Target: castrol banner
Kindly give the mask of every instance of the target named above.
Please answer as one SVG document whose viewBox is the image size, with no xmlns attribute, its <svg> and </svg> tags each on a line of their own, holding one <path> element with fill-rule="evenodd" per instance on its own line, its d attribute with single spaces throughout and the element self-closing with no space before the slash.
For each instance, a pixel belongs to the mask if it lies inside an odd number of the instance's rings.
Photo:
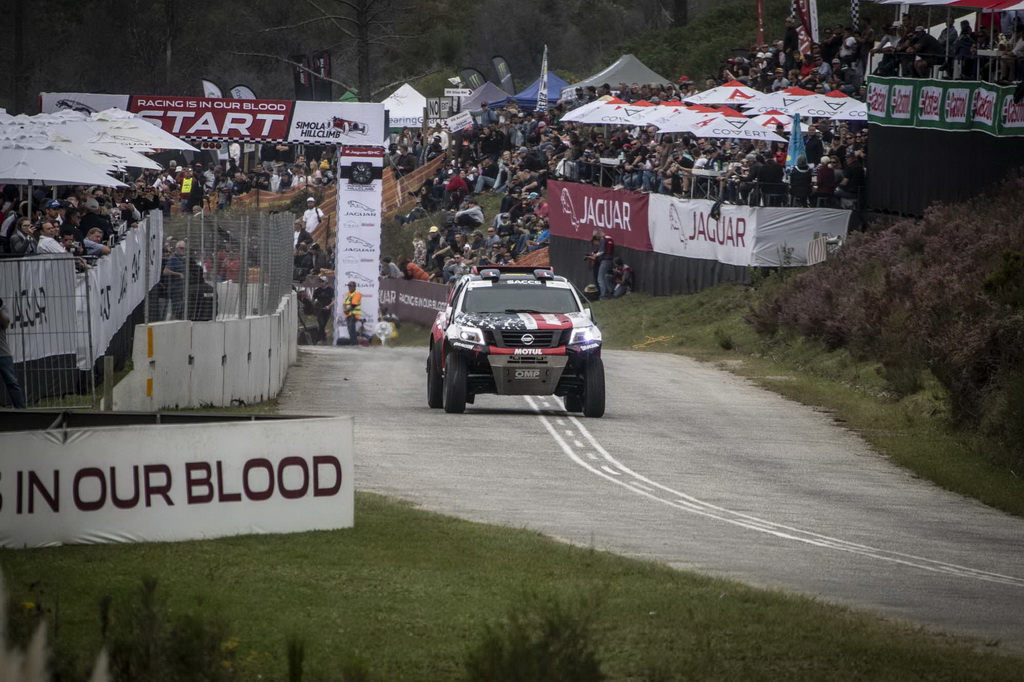
<svg viewBox="0 0 1024 682">
<path fill-rule="evenodd" d="M 646 251 L 652 250 L 648 227 L 648 194 L 621 191 L 581 184 L 550 181 L 548 185 L 549 223 L 553 235 L 577 239 L 589 240 L 597 229 L 613 239 L 616 244 L 629 248 Z"/>
<path fill-rule="evenodd" d="M 1024 103 L 1014 103 L 1015 86 L 999 86 L 990 83 L 980 82 L 871 77 L 868 84 L 867 99 L 868 122 L 880 125 L 935 129 L 950 132 L 977 131 L 996 136 L 1024 136 Z"/>
<path fill-rule="evenodd" d="M 11 548 L 43 547 L 63 544 L 193 540 L 245 534 L 284 533 L 345 528 L 354 525 L 353 420 L 350 416 L 312 419 L 279 419 L 244 422 L 144 425 L 0 433 L 0 500 L 0 546 Z"/>
<path fill-rule="evenodd" d="M 750 265 L 755 233 L 755 208 L 743 206 L 721 206 L 720 217 L 716 219 L 711 217 L 713 202 L 705 200 L 682 200 L 666 195 L 650 195 L 650 210 L 651 240 L 654 251 L 676 256 L 712 260 L 727 264 L 744 266 Z"/>
</svg>

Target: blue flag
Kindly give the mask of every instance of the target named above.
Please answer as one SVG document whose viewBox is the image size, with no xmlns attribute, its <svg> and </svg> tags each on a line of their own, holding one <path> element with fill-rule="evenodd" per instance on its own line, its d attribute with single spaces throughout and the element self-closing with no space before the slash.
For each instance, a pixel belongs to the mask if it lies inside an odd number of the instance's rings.
<svg viewBox="0 0 1024 682">
<path fill-rule="evenodd" d="M 805 144 L 800 125 L 800 114 L 794 114 L 787 154 L 786 158 L 785 167 L 788 169 L 796 165 L 798 156 L 805 155 Z"/>
</svg>

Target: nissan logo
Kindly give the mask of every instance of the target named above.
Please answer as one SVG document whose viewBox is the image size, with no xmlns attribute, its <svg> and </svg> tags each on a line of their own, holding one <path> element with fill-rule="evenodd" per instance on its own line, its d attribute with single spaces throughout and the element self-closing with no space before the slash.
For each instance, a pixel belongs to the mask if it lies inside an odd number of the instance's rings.
<svg viewBox="0 0 1024 682">
<path fill-rule="evenodd" d="M 531 345 L 534 341 L 534 336 L 531 334 L 524 334 L 521 340 L 524 345 Z"/>
</svg>

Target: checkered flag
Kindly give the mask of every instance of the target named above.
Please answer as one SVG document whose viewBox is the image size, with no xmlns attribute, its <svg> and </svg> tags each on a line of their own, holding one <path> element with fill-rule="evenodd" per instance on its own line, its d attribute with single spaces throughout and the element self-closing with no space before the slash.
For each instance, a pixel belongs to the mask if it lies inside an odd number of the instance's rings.
<svg viewBox="0 0 1024 682">
<path fill-rule="evenodd" d="M 855 29 L 857 29 L 859 25 L 859 0 L 851 0 L 851 26 Z"/>
</svg>

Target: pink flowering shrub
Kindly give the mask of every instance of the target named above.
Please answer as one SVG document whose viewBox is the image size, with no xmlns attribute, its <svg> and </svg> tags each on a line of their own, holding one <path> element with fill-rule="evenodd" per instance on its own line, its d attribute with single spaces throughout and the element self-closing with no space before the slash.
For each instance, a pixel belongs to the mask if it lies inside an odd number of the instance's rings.
<svg viewBox="0 0 1024 682">
<path fill-rule="evenodd" d="M 1024 210 L 1024 178 L 1006 181 L 996 192 L 963 204 L 932 207 L 921 220 L 905 220 L 879 231 L 852 235 L 837 255 L 756 298 L 748 318 L 759 332 L 770 336 L 779 331 L 820 339 L 830 349 L 845 348 L 858 357 L 878 359 L 891 388 L 900 395 L 911 394 L 920 388 L 921 370 L 928 369 L 948 389 L 951 413 L 959 425 L 982 430 L 1019 453 L 1024 449 Z"/>
</svg>

